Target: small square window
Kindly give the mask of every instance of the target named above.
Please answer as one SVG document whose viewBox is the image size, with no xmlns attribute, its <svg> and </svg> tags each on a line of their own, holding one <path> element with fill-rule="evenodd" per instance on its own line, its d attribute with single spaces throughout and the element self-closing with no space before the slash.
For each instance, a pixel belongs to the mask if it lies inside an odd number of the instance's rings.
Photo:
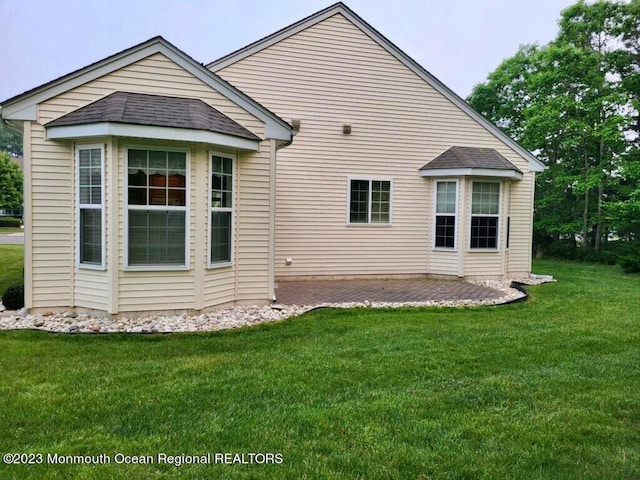
<svg viewBox="0 0 640 480">
<path fill-rule="evenodd" d="M 349 223 L 356 224 L 389 224 L 391 212 L 391 180 L 350 180 L 349 215 Z"/>
</svg>

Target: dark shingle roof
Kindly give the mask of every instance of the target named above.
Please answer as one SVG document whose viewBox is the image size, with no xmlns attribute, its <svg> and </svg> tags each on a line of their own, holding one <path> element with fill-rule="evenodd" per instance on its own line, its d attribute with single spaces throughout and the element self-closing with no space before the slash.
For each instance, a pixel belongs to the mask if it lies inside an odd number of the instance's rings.
<svg viewBox="0 0 640 480">
<path fill-rule="evenodd" d="M 512 170 L 522 174 L 522 171 L 493 148 L 484 148 L 453 146 L 423 166 L 420 170 L 443 169 L 472 168 L 487 169 Z"/>
<path fill-rule="evenodd" d="M 180 128 L 209 131 L 254 140 L 261 140 L 257 136 L 231 119 L 199 99 L 162 96 L 135 93 L 115 92 L 101 99 L 74 111 L 48 123 L 45 127 L 54 127 L 109 122 L 152 126 Z"/>
</svg>

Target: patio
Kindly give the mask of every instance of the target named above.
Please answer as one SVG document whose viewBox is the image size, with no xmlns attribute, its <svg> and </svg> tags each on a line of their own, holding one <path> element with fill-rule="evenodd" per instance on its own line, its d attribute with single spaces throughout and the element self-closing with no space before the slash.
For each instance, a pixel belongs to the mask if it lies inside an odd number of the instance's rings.
<svg viewBox="0 0 640 480">
<path fill-rule="evenodd" d="M 479 302 L 496 300 L 504 296 L 506 292 L 485 286 L 460 280 L 445 280 L 425 278 L 416 278 L 412 279 L 354 280 L 278 280 L 276 287 L 277 302 L 282 305 L 306 305 L 361 303 L 408 303 L 449 301 L 454 302 Z"/>
</svg>

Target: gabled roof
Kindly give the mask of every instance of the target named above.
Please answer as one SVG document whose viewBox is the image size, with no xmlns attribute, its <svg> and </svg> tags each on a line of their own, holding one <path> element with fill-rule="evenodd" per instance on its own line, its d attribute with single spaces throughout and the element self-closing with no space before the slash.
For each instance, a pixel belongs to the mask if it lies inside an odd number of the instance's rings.
<svg viewBox="0 0 640 480">
<path fill-rule="evenodd" d="M 261 140 L 256 135 L 199 99 L 172 97 L 124 92 L 116 92 L 63 116 L 46 124 L 46 128 L 109 122 L 129 124 L 204 130 L 254 140 Z"/>
<path fill-rule="evenodd" d="M 480 124 L 496 137 L 529 161 L 529 171 L 539 172 L 544 170 L 544 165 L 534 156 L 474 109 L 470 105 L 374 28 L 360 17 L 343 3 L 339 2 L 274 33 L 208 64 L 207 68 L 215 72 L 224 68 L 327 19 L 337 14 L 342 15 L 403 64 Z"/>
<path fill-rule="evenodd" d="M 421 176 L 435 177 L 468 175 L 497 177 L 521 180 L 523 172 L 493 148 L 485 148 L 453 146 L 420 168 Z"/>
<path fill-rule="evenodd" d="M 36 105 L 40 103 L 93 80 L 122 68 L 157 53 L 162 54 L 222 95 L 265 123 L 267 137 L 286 142 L 291 142 L 291 128 L 289 124 L 272 112 L 206 68 L 162 37 L 158 36 L 147 41 L 47 83 L 2 102 L 1 116 L 8 120 L 26 120 L 35 121 L 37 117 Z"/>
</svg>

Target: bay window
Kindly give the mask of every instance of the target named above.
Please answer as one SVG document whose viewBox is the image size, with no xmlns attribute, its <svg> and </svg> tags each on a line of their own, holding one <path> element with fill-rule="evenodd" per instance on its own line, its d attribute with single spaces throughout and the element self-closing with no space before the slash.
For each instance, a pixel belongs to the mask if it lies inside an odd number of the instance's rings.
<svg viewBox="0 0 640 480">
<path fill-rule="evenodd" d="M 78 242 L 78 262 L 80 266 L 91 268 L 104 268 L 104 146 L 78 146 L 77 151 L 77 192 Z"/>
<path fill-rule="evenodd" d="M 155 267 L 186 268 L 188 263 L 187 218 L 189 191 L 187 184 L 188 175 L 187 152 L 182 150 L 148 149 L 128 148 L 127 153 L 127 226 L 128 230 L 127 265 L 136 268 Z"/>
<path fill-rule="evenodd" d="M 455 248 L 456 225 L 457 211 L 457 181 L 438 181 L 436 187 L 436 215 L 435 248 Z"/>
<path fill-rule="evenodd" d="M 232 262 L 233 200 L 234 167 L 232 155 L 224 154 L 211 154 L 210 212 L 209 257 L 209 266 L 216 266 L 226 265 Z"/>
<path fill-rule="evenodd" d="M 470 246 L 471 249 L 498 249 L 498 236 L 500 193 L 500 184 L 496 182 L 477 182 L 473 182 L 472 191 L 471 225 Z"/>
</svg>

